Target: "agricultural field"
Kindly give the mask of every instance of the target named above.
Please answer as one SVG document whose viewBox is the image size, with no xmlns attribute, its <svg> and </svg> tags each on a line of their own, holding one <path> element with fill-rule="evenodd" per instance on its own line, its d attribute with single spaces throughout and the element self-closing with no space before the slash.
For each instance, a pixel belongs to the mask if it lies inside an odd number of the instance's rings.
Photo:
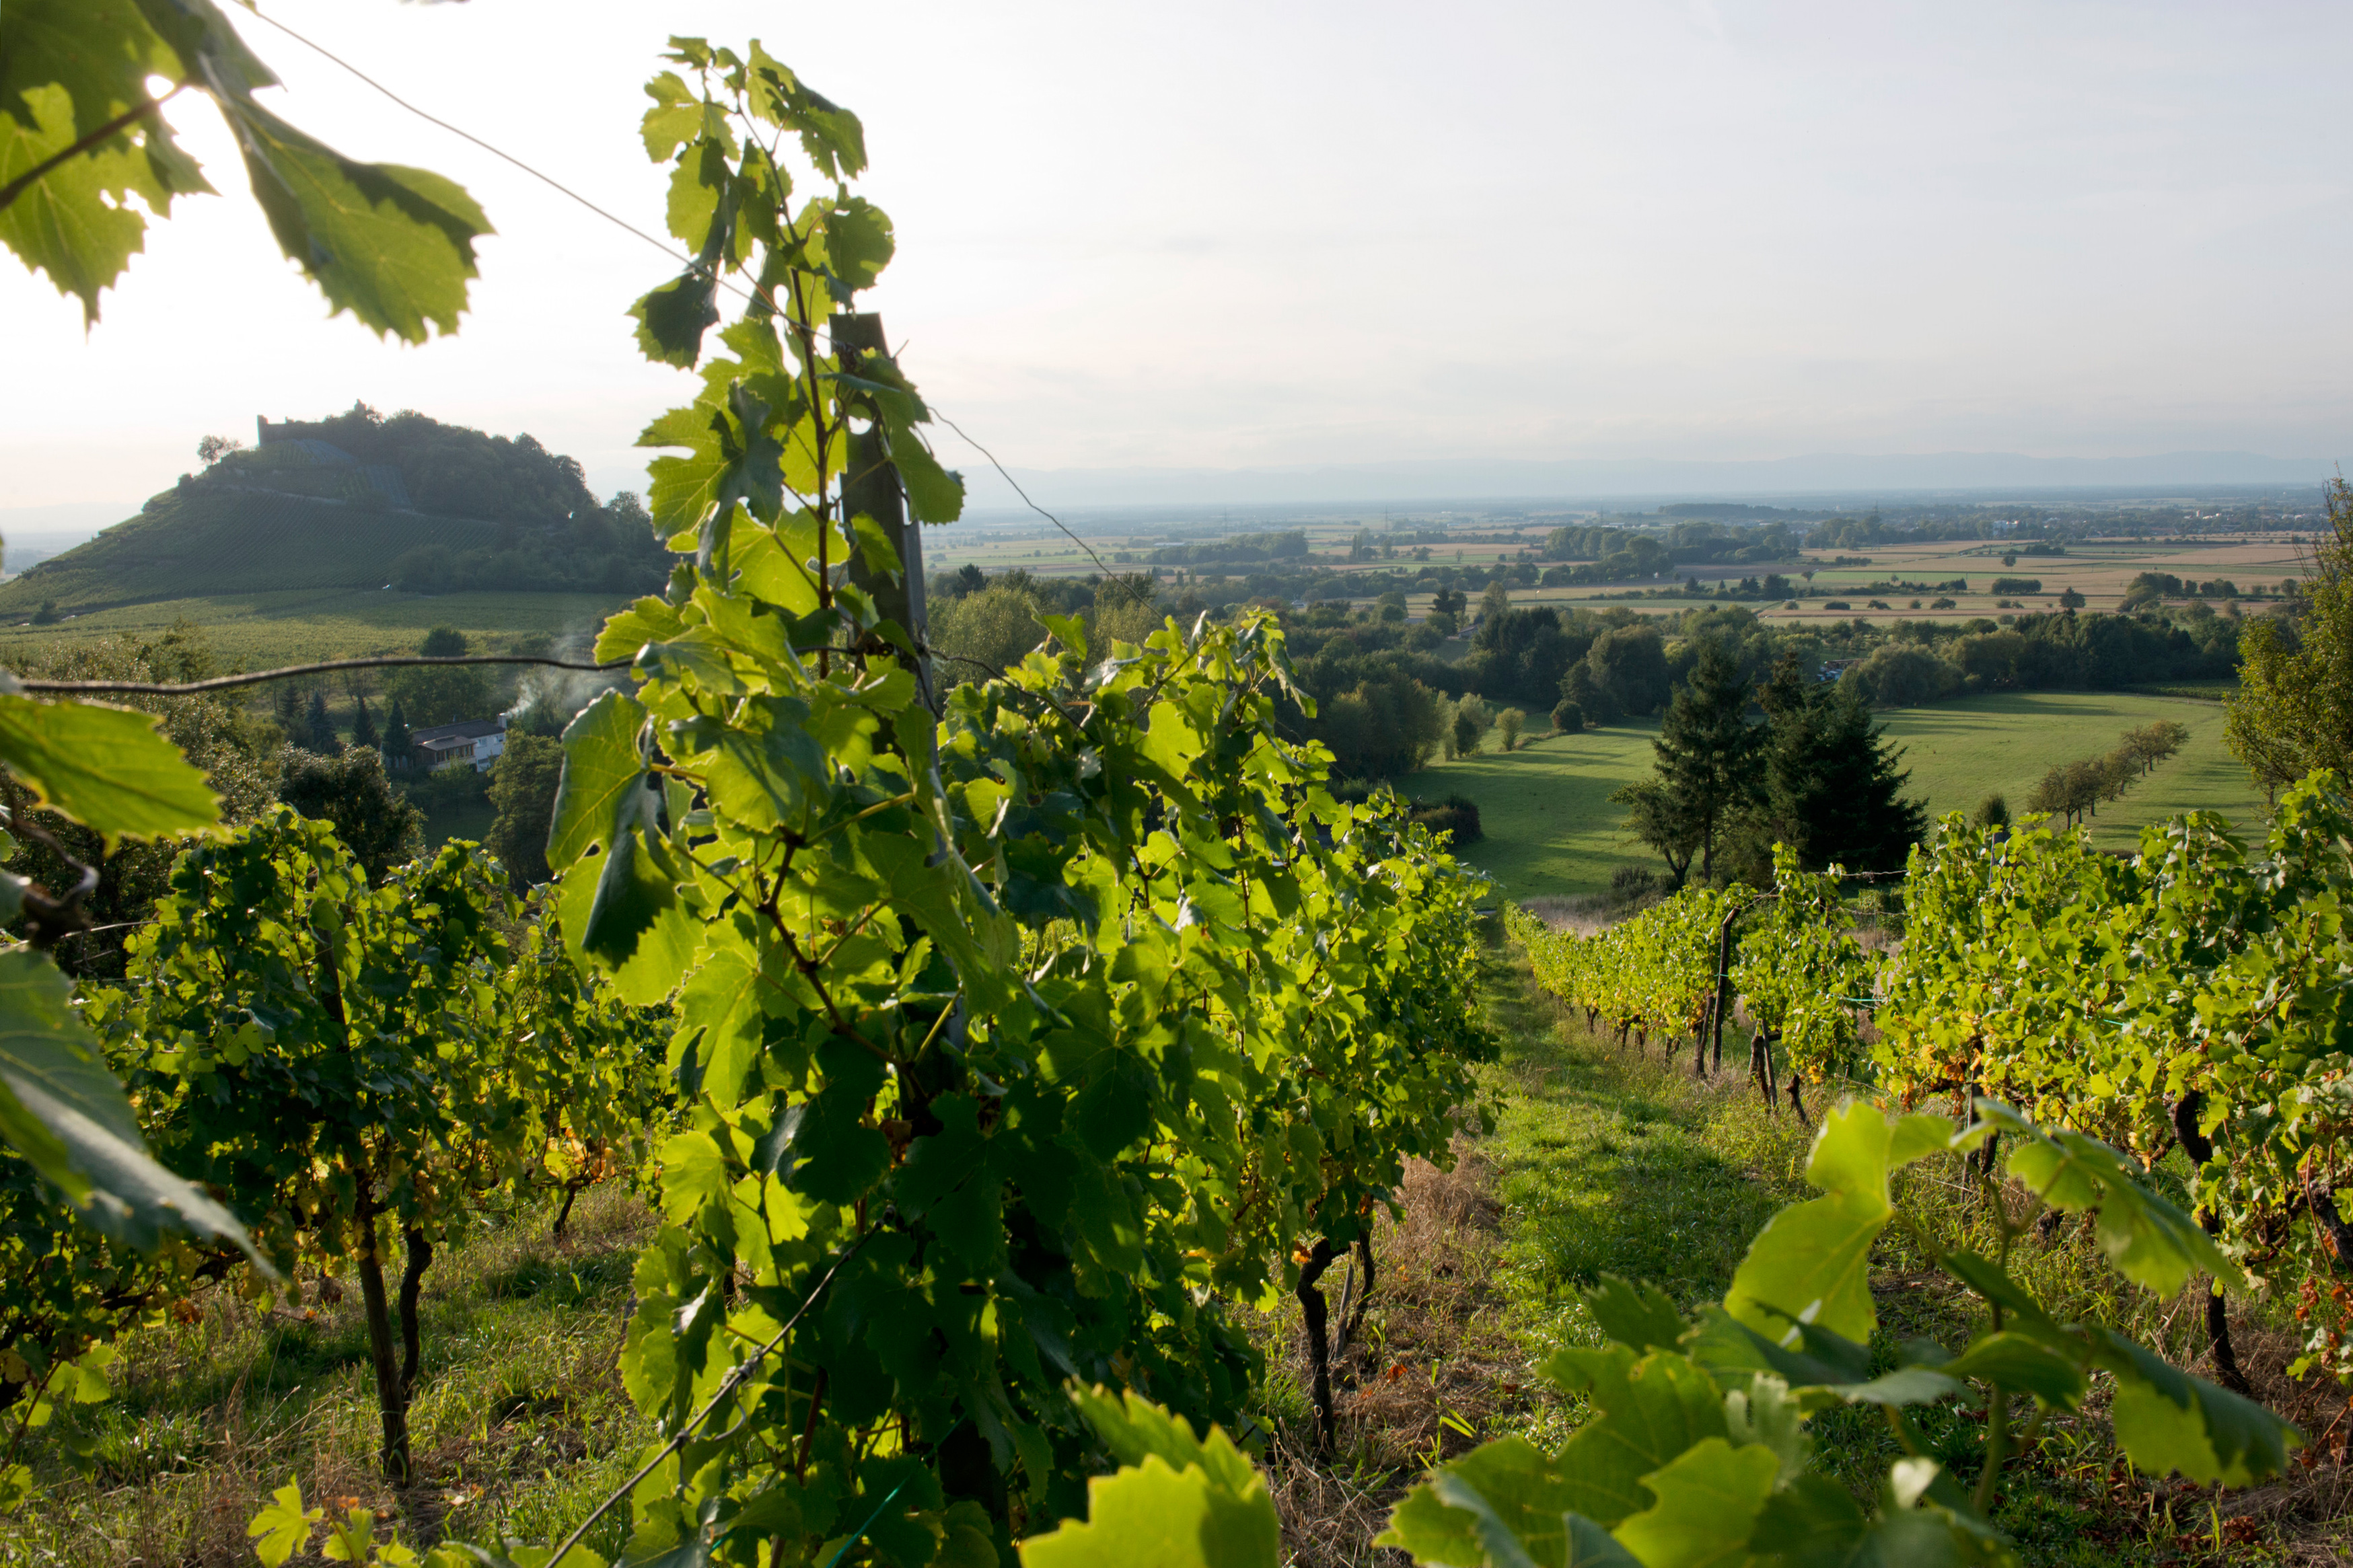
<svg viewBox="0 0 2353 1568">
<path fill-rule="evenodd" d="M 2282 579 L 2300 575 L 2298 535 L 2231 535 L 2208 539 L 2070 542 L 2063 556 L 2020 556 L 2010 567 L 2000 558 L 2020 546 L 1996 542 L 1961 541 L 1878 545 L 1846 553 L 1869 560 L 1869 566 L 1831 566 L 1838 552 L 1820 551 L 1779 565 L 1702 565 L 1678 569 L 1706 585 L 1778 571 L 1794 578 L 1810 569 L 1796 610 L 1754 601 L 1748 606 L 1773 622 L 1916 619 L 1959 620 L 2059 608 L 2059 595 L 2069 587 L 2084 595 L 2088 611 L 2115 611 L 2133 576 L 2149 571 L 2197 581 L 2228 580 L 2243 591 L 2276 590 Z M 1249 532 L 1295 530 L 1306 533 L 1311 553 L 1287 566 L 1314 565 L 1365 577 L 1366 600 L 1389 589 L 1387 574 L 1426 547 L 1430 564 L 1482 567 L 1541 550 L 1557 518 L 1537 521 L 1441 514 L 1414 520 L 1356 516 L 1248 518 L 1214 530 L 1195 522 L 1155 531 L 1142 524 L 1079 521 L 1073 529 L 1086 548 L 1046 524 L 996 523 L 932 531 L 926 539 L 927 563 L 934 571 L 952 571 L 968 562 L 991 574 L 1019 568 L 1044 578 L 1095 574 L 1097 558 L 1114 570 L 1137 570 L 1153 548 Z M 1599 608 L 1617 605 L 1649 614 L 1673 614 L 1694 601 L 1642 596 L 1642 590 L 1671 584 L 1662 580 L 1513 590 L 1514 603 Z M 1478 542 L 1397 547 L 1395 559 L 1350 563 L 1350 544 L 1362 532 L 1375 542 L 1451 524 Z M 1968 579 L 1969 592 L 1866 593 L 1869 584 L 1883 582 L 1935 583 Z M 1990 589 L 1997 576 L 2040 581 L 2039 594 L 1996 595 Z M 1409 595 L 1409 614 L 1418 618 L 1429 612 L 1429 594 Z M 2258 614 L 2269 603 L 2249 598 L 2241 610 Z M 1949 609 L 1926 608 L 1941 596 L 1955 600 Z M 1824 609 L 1831 598 L 1850 604 L 1848 611 Z M 1177 569 L 1163 567 L 1163 582 L 1174 584 Z"/>
<path fill-rule="evenodd" d="M 1932 815 L 1973 808 L 1989 792 L 2003 792 L 2016 812 L 2042 773 L 2056 764 L 2105 753 L 2121 731 L 2163 719 L 2179 721 L 2191 731 L 2186 747 L 2122 799 L 2104 805 L 2091 825 L 2095 846 L 2128 849 L 2146 824 L 2193 809 L 2220 812 L 2244 833 L 2260 831 L 2263 799 L 2222 744 L 2223 708 L 2220 702 L 2124 693 L 2033 692 L 1998 694 L 1879 715 L 1887 733 L 1904 746 L 1913 796 L 1926 795 Z M 1618 725 L 1577 736 L 1544 735 L 1513 754 L 1492 752 L 1433 766 L 1392 781 L 1403 794 L 1429 801 L 1456 792 L 1479 804 L 1485 841 L 1466 849 L 1463 858 L 1497 878 L 1504 892 L 1515 899 L 1599 893 L 1619 865 L 1658 865 L 1652 851 L 1625 837 L 1622 809 L 1607 797 L 1651 770 L 1656 721 Z"/>
<path fill-rule="evenodd" d="M 290 591 L 170 599 L 74 616 L 47 626 L 0 626 L 0 663 L 41 658 L 79 642 L 105 637 L 138 638 L 156 636 L 184 620 L 203 628 L 224 666 L 257 668 L 287 663 L 413 651 L 424 632 L 437 626 L 453 626 L 486 651 L 507 648 L 522 640 L 548 637 L 560 647 L 583 647 L 622 601 L 621 595 L 516 593 L 467 593 L 430 595 L 389 591 Z"/>
</svg>

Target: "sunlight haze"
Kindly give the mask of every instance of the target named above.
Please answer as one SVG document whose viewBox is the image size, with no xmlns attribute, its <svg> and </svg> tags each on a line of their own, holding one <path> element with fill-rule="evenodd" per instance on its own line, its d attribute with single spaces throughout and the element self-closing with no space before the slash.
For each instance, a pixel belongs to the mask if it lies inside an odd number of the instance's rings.
<svg viewBox="0 0 2353 1568">
<path fill-rule="evenodd" d="M 1250 5 L 818 7 L 688 5 L 542 7 L 270 0 L 264 9 L 438 113 L 656 231 L 665 183 L 636 135 L 642 86 L 670 30 L 766 47 L 864 121 L 873 166 L 860 187 L 895 218 L 900 258 L 871 297 L 926 395 L 1014 468 L 1226 469 L 1303 465 L 1772 459 L 1821 453 L 2006 452 L 2056 458 L 2231 451 L 2327 465 L 2348 447 L 2347 121 L 2326 67 L 2353 46 L 2353 10 L 2327 5 Z M 685 392 L 682 375 L 642 362 L 623 311 L 673 264 L 478 148 L 406 113 L 266 24 L 233 11 L 248 41 L 289 83 L 273 107 L 350 155 L 429 167 L 466 184 L 496 226 L 461 332 L 419 350 L 385 346 L 324 304 L 272 246 L 216 114 L 184 98 L 171 115 L 227 199 L 192 198 L 157 226 L 91 331 L 46 279 L 0 268 L 0 310 L 10 323 L 0 509 L 136 501 L 193 467 L 200 435 L 253 436 L 253 416 L 311 417 L 361 400 L 507 434 L 526 430 L 582 460 L 599 490 L 642 484 L 637 430 Z M 943 432 L 942 457 L 973 472 L 979 458 Z"/>
</svg>

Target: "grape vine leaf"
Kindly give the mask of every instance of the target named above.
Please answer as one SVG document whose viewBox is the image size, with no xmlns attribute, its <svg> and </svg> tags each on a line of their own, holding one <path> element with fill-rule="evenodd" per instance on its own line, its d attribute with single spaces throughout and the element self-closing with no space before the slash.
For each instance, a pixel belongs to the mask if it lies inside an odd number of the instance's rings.
<svg viewBox="0 0 2353 1568">
<path fill-rule="evenodd" d="M 2094 1361 L 2116 1377 L 2113 1420 L 2117 1437 L 2137 1468 L 2158 1477 L 2177 1470 L 2197 1483 L 2243 1486 L 2285 1469 L 2287 1452 L 2305 1444 L 2297 1429 L 2263 1406 L 2173 1367 L 2161 1357 L 2111 1330 L 2094 1330 Z"/>
<path fill-rule="evenodd" d="M 17 693 L 0 692 L 0 761 L 31 788 L 40 803 L 97 831 L 109 849 L 122 837 L 154 837 L 195 834 L 217 826 L 219 801 L 204 776 L 160 731 L 160 719 L 148 713 L 88 703 L 43 701 Z"/>
<path fill-rule="evenodd" d="M 1726 1439 L 1711 1436 L 1683 1452 L 1663 1468 L 1643 1478 L 1641 1484 L 1658 1500 L 1651 1508 L 1623 1520 L 1614 1532 L 1616 1540 L 1645 1565 L 1672 1564 L 1677 1568 L 1735 1568 L 1748 1562 L 1746 1543 L 1758 1510 L 1774 1491 L 1780 1463 L 1774 1451 L 1762 1447 L 1733 1447 Z"/>
<path fill-rule="evenodd" d="M 70 983 L 45 956 L 22 949 L 0 952 L 0 1132 L 98 1228 L 142 1250 L 153 1250 L 162 1231 L 173 1228 L 236 1244 L 268 1277 L 277 1276 L 228 1211 L 152 1159 L 121 1089 L 103 1065 L 97 1039 L 72 1009 Z"/>
<path fill-rule="evenodd" d="M 670 994 L 694 953 L 698 931 L 677 898 L 676 882 L 657 829 L 659 797 L 645 786 L 650 775 L 640 743 L 646 710 L 631 697 L 608 690 L 576 716 L 565 731 L 565 761 L 552 818 L 547 858 L 561 874 L 559 919 L 568 941 L 608 968 L 621 998 L 634 1005 L 650 1005 Z"/>
<path fill-rule="evenodd" d="M 491 231 L 486 217 L 459 185 L 425 171 L 347 159 L 256 102 L 253 94 L 278 79 L 247 47 L 212 0 L 14 0 L 0 17 L 0 184 L 8 183 L 149 100 L 145 80 L 154 75 L 210 96 L 236 133 L 254 194 L 281 248 L 321 289 L 335 311 L 348 310 L 375 331 L 421 343 L 429 325 L 453 331 L 476 270 L 473 242 Z M 98 319 L 97 294 L 115 282 L 142 241 L 146 219 L 121 199 L 135 194 L 156 216 L 168 216 L 170 196 L 213 190 L 159 114 L 151 113 L 25 185 L 0 211 L 0 241 L 83 303 L 86 322 Z"/>
<path fill-rule="evenodd" d="M 2006 1331 L 1980 1336 L 1958 1357 L 1937 1369 L 1949 1378 L 1981 1378 L 2011 1391 L 2030 1393 L 2045 1404 L 2073 1410 L 2088 1389 L 2084 1370 L 2039 1339 L 2019 1332 Z"/>
<path fill-rule="evenodd" d="M 1982 1100 L 1978 1102 L 1978 1116 L 2017 1137 L 2006 1162 L 2009 1171 L 2054 1208 L 2070 1214 L 2096 1209 L 2099 1242 L 2116 1268 L 2136 1282 L 2167 1297 L 2179 1291 L 2193 1271 L 2205 1271 L 2233 1289 L 2246 1287 L 2243 1275 L 2189 1215 L 2140 1184 L 2124 1157 L 2104 1142 L 2070 1130 L 2043 1131 L 2010 1107 Z"/>
<path fill-rule="evenodd" d="M 1213 1426 L 1206 1439 L 1197 1438 L 1186 1421 L 1129 1393 L 1116 1400 L 1105 1389 L 1072 1384 L 1070 1396 L 1122 1467 L 1114 1475 L 1090 1479 L 1088 1521 L 1065 1521 L 1057 1531 L 1023 1542 L 1018 1551 L 1025 1568 L 1107 1568 L 1129 1564 L 1148 1568 L 1275 1568 L 1280 1553 L 1280 1522 L 1261 1476 L 1219 1429 Z"/>
<path fill-rule="evenodd" d="M 1673 1349 L 1689 1326 L 1669 1298 L 1654 1287 L 1603 1272 L 1597 1289 L 1583 1294 L 1582 1302 L 1606 1337 L 1639 1352 L 1653 1349 Z"/>
<path fill-rule="evenodd" d="M 1516 1436 L 1493 1441 L 1432 1473 L 1393 1512 L 1389 1531 L 1376 1543 L 1399 1547 L 1423 1561 L 1479 1563 L 1486 1533 L 1474 1512 L 1454 1500 L 1466 1489 L 1484 1500 L 1486 1510 L 1541 1563 L 1559 1560 L 1565 1538 L 1564 1514 L 1577 1513 L 1606 1528 L 1651 1505 L 1641 1481 L 1699 1441 L 1728 1435 L 1721 1393 L 1708 1375 L 1685 1356 L 1663 1351 L 1641 1355 L 1621 1344 L 1595 1349 L 1571 1348 L 1556 1352 L 1542 1371 L 1566 1392 L 1586 1394 L 1598 1413 L 1551 1458 Z M 1432 1483 L 1450 1477 L 1443 1490 Z"/>
<path fill-rule="evenodd" d="M 1808 1180 L 1827 1195 L 1780 1210 L 1755 1239 L 1737 1271 L 1724 1305 L 1735 1319 L 1788 1345 L 1799 1342 L 1798 1324 L 1818 1324 L 1851 1341 L 1867 1341 L 1877 1321 L 1868 1286 L 1868 1258 L 1872 1245 L 1893 1215 L 1888 1182 L 1891 1171 L 1950 1145 L 1953 1125 L 1943 1117 L 1889 1114 L 1863 1102 L 1851 1102 L 1826 1115 L 1808 1167 Z"/>
</svg>

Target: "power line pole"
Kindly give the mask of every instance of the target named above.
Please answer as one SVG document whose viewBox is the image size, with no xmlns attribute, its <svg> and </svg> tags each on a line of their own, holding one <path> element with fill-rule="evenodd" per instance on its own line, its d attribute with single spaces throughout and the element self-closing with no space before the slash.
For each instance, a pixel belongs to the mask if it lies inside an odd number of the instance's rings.
<svg viewBox="0 0 2353 1568">
<path fill-rule="evenodd" d="M 868 570 L 862 553 L 853 547 L 849 563 L 850 580 L 871 597 L 883 616 L 899 624 L 921 649 L 929 643 L 920 526 L 909 522 L 900 477 L 891 460 L 884 428 L 878 419 L 864 431 L 849 434 L 848 469 L 841 483 L 845 521 L 861 513 L 871 519 L 893 546 L 902 568 L 899 583 Z M 871 357 L 889 361 L 881 315 L 874 312 L 843 312 L 829 318 L 830 339 L 845 373 L 857 374 L 860 363 Z M 919 655 L 913 665 L 920 697 L 926 706 L 935 707 L 929 658 Z"/>
</svg>

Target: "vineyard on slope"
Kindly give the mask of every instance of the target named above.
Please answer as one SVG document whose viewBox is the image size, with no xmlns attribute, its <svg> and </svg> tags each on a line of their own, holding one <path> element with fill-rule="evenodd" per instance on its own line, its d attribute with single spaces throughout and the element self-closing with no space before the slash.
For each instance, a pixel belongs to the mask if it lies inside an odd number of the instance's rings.
<svg viewBox="0 0 2353 1568">
<path fill-rule="evenodd" d="M 1901 946 L 1873 956 L 1856 941 L 1836 869 L 1812 876 L 1781 855 L 1774 889 L 1733 913 L 1724 988 L 1740 994 L 1755 1028 L 1751 1072 L 1778 1054 L 1796 1104 L 1799 1083 L 1864 1082 L 1906 1105 L 1988 1095 L 2019 1106 L 2040 1121 L 2097 1136 L 2153 1166 L 2178 1146 L 2188 1163 L 2188 1195 L 2202 1224 L 2258 1284 L 2296 1298 L 2311 1333 L 2304 1370 L 2353 1376 L 2346 1310 L 2334 1282 L 2353 1254 L 2335 1191 L 2352 1175 L 2353 945 L 2343 900 L 2353 878 L 2353 809 L 2333 774 L 2316 773 L 2284 797 L 2259 855 L 2215 818 L 2200 814 L 2146 829 L 2138 857 L 2119 860 L 2037 817 L 2014 829 L 1976 827 L 1949 816 L 1909 865 Z M 1545 990 L 1594 1019 L 1679 1038 L 1704 1025 L 1726 894 L 1692 889 L 1591 936 L 1554 929 L 1515 909 L 1509 919 Z M 2225 1381 L 2238 1378 L 2219 1296 L 2207 1315 Z"/>
<path fill-rule="evenodd" d="M 0 689 L 0 757 L 52 808 L 110 836 L 197 837 L 121 987 L 69 1002 L 40 947 L 74 926 L 73 893 L 0 881 L 36 944 L 0 954 L 0 1129 L 29 1166 L 18 1197 L 58 1226 L 0 1289 L 74 1283 L 53 1261 L 101 1230 L 138 1312 L 240 1247 L 260 1296 L 322 1253 L 359 1264 L 389 1473 L 409 1479 L 400 1419 L 416 1371 L 414 1284 L 471 1204 L 491 1188 L 637 1166 L 660 1217 L 639 1264 L 618 1374 L 649 1426 L 638 1468 L 553 1545 L 441 1543 L 434 1568 L 602 1568 L 590 1534 L 637 1566 L 1271 1564 L 1277 1538 L 1263 1482 L 1224 1434 L 1258 1368 L 1226 1305 L 1297 1295 L 1316 1341 L 1322 1269 L 1360 1243 L 1415 1157 L 1441 1164 L 1478 1103 L 1477 900 L 1482 890 L 1391 797 L 1349 806 L 1327 790 L 1328 752 L 1281 734 L 1278 701 L 1299 700 L 1278 622 L 1260 615 L 1102 645 L 1067 616 L 1003 677 L 940 691 L 912 618 L 895 510 L 944 523 L 963 499 L 922 437 L 929 412 L 850 303 L 892 254 L 889 221 L 848 188 L 865 163 L 860 123 L 766 55 L 675 38 L 643 129 L 655 161 L 675 164 L 669 220 L 694 261 L 635 310 L 649 357 L 701 372 L 700 395 L 651 425 L 654 513 L 682 556 L 667 588 L 611 619 L 597 647 L 632 674 L 574 719 L 548 856 L 560 883 L 525 911 L 485 857 L 457 845 L 372 887 L 322 826 L 285 816 L 222 838 L 203 781 L 140 714 Z M 2119 1442 L 2137 1464 L 2237 1485 L 2278 1473 L 2296 1436 L 2280 1420 L 2108 1331 L 2053 1319 L 1994 1258 L 1947 1248 L 1936 1262 L 1987 1304 L 1989 1326 L 1959 1352 L 1916 1342 L 1871 1376 L 1874 1306 L 1855 1262 L 1891 1223 L 1890 1173 L 1932 1154 L 2007 1148 L 2009 1174 L 2056 1214 L 2094 1212 L 2118 1268 L 2154 1289 L 2240 1273 L 2211 1237 L 2092 1138 L 1974 1098 L 1967 1122 L 1851 1103 L 1825 1116 L 1807 1175 L 1825 1195 L 1781 1211 L 1754 1242 L 1724 1301 L 1690 1319 L 1653 1290 L 1609 1280 L 1586 1303 L 1610 1344 L 1561 1352 L 1547 1370 L 1595 1414 L 1557 1455 L 1507 1436 L 1438 1470 L 1397 1510 L 1388 1540 L 1423 1563 L 2010 1561 L 1985 1513 L 2012 1443 L 2107 1379 Z M 1694 892 L 1555 959 L 1596 1016 L 1670 1037 L 1723 1022 L 1727 949 L 1746 896 Z M 1807 1416 L 1841 1403 L 1878 1405 L 1907 1450 L 1868 1504 L 1808 1468 Z M 361 1509 L 309 1509 L 291 1485 L 250 1526 L 271 1568 L 324 1534 L 329 1561 L 417 1563 Z M 48 1363 L 5 1363 L 28 1431 L 66 1367 L 88 1394 L 104 1323 L 20 1334 Z M 1845 978 L 1852 942 L 1792 871 L 1788 921 L 1756 923 L 1821 984 Z M 1983 1393 L 1986 1413 L 1974 1492 L 1912 1436 L 1906 1409 Z M 191 0 L 136 59 L 227 58 L 226 22 Z M 1797 992 L 1759 1003 L 1823 1072 L 1846 1037 Z M 2310 880 L 2335 875 L 2338 816 L 2310 807 Z M 384 1253 L 401 1244 L 406 1364 L 396 1366 Z M 774 149 L 791 143 L 814 174 L 799 210 Z M 2284 884 L 2267 861 L 2232 895 L 2250 909 Z M 2281 943 L 2337 928 L 2296 901 Z M 722 327 L 722 279 L 750 302 Z"/>
</svg>

